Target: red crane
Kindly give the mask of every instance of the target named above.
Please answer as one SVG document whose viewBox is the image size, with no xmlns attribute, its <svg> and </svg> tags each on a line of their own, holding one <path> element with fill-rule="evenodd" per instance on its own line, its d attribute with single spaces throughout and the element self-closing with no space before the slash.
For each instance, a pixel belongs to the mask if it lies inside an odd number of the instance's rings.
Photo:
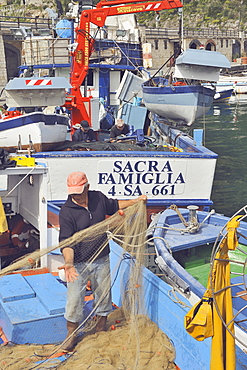
<svg viewBox="0 0 247 370">
<path fill-rule="evenodd" d="M 111 1 L 100 1 L 94 9 L 89 9 L 82 11 L 78 27 L 75 29 L 76 35 L 76 41 L 77 47 L 72 53 L 72 65 L 70 81 L 72 86 L 70 95 L 67 96 L 66 102 L 65 106 L 71 111 L 71 117 L 72 125 L 80 122 L 84 119 L 91 123 L 90 112 L 90 107 L 87 110 L 86 105 L 90 106 L 90 103 L 91 97 L 83 97 L 81 94 L 80 88 L 88 72 L 89 66 L 89 59 L 93 49 L 94 40 L 90 33 L 90 23 L 92 23 L 99 27 L 103 27 L 107 17 L 125 14 L 137 13 L 151 11 L 157 12 L 166 9 L 172 9 L 179 8 L 183 6 L 180 0 L 166 0 L 146 2 L 142 0 L 125 0 L 124 5 L 122 0 L 115 0 Z"/>
</svg>

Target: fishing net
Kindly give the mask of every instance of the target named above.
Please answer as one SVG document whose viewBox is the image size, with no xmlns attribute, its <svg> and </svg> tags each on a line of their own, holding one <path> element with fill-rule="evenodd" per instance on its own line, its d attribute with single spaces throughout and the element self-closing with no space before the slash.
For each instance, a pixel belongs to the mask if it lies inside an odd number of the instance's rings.
<svg viewBox="0 0 247 370">
<path fill-rule="evenodd" d="M 109 239 L 121 247 L 122 255 L 118 262 L 111 269 L 111 275 L 106 278 L 111 281 L 111 289 L 115 283 L 118 278 L 121 283 L 118 287 L 120 296 L 118 307 L 113 304 L 113 309 L 107 320 L 106 331 L 95 333 L 96 322 L 94 316 L 97 305 L 106 296 L 109 285 L 104 280 L 100 288 L 101 296 L 76 331 L 78 336 L 79 340 L 74 352 L 67 354 L 62 353 L 62 348 L 66 340 L 62 343 L 51 345 L 20 345 L 11 343 L 1 348 L 0 355 L 0 369 L 46 369 L 50 368 L 73 369 L 109 370 L 114 369 L 122 370 L 169 369 L 176 369 L 174 364 L 175 354 L 174 348 L 166 334 L 153 322 L 147 317 L 147 309 L 144 297 L 145 293 L 142 270 L 146 252 L 146 239 L 145 235 L 147 226 L 146 209 L 144 202 L 140 202 L 119 212 L 101 222 L 75 234 L 70 238 L 60 243 L 60 248 L 86 242 L 94 244 L 94 253 L 90 255 L 90 264 L 98 257 L 104 248 L 108 248 Z M 0 271 L 0 277 L 19 270 L 24 271 L 30 269 L 30 266 L 38 265 L 41 257 L 57 249 L 57 245 L 45 250 L 38 250 L 21 258 Z M 121 266 L 127 259 L 127 267 L 121 275 Z M 97 292 L 93 291 L 91 295 L 95 296 Z"/>
</svg>

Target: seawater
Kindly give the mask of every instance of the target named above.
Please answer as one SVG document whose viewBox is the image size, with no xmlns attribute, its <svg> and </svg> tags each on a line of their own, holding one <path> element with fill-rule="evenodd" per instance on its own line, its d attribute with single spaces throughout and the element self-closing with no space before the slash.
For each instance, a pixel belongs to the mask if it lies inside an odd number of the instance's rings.
<svg viewBox="0 0 247 370">
<path fill-rule="evenodd" d="M 213 208 L 218 212 L 230 217 L 241 208 L 247 204 L 247 94 L 238 94 L 231 97 L 227 103 L 214 103 L 210 110 L 206 115 L 195 122 L 192 128 L 205 128 L 204 139 L 204 143 L 207 148 L 218 154 L 216 169 L 211 198 L 213 202 Z"/>
</svg>

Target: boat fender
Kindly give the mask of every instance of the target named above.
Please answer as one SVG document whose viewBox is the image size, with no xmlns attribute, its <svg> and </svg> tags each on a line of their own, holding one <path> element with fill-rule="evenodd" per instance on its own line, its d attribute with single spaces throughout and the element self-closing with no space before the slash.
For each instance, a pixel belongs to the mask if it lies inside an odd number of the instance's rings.
<svg viewBox="0 0 247 370">
<path fill-rule="evenodd" d="M 221 97 L 220 93 L 217 92 L 214 96 L 214 99 L 219 99 Z"/>
</svg>

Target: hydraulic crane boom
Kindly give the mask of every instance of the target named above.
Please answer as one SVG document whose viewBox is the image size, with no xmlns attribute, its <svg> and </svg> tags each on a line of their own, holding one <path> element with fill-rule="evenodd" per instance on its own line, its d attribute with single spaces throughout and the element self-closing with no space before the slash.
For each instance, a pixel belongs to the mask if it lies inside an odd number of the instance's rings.
<svg viewBox="0 0 247 370">
<path fill-rule="evenodd" d="M 146 2 L 142 0 L 125 0 L 124 6 L 122 0 L 115 0 L 111 1 L 100 1 L 94 9 L 89 9 L 85 10 L 81 13 L 78 27 L 75 29 L 76 35 L 76 40 L 77 47 L 72 53 L 71 86 L 71 93 L 66 102 L 66 107 L 71 110 L 71 120 L 73 125 L 84 119 L 91 123 L 90 114 L 86 108 L 85 103 L 90 103 L 90 97 L 83 97 L 81 94 L 80 88 L 88 72 L 89 66 L 89 59 L 93 49 L 94 40 L 90 33 L 90 23 L 92 23 L 99 27 L 103 27 L 107 17 L 112 16 L 152 11 L 157 12 L 166 9 L 172 9 L 179 8 L 183 6 L 180 0 L 166 0 Z"/>
</svg>

